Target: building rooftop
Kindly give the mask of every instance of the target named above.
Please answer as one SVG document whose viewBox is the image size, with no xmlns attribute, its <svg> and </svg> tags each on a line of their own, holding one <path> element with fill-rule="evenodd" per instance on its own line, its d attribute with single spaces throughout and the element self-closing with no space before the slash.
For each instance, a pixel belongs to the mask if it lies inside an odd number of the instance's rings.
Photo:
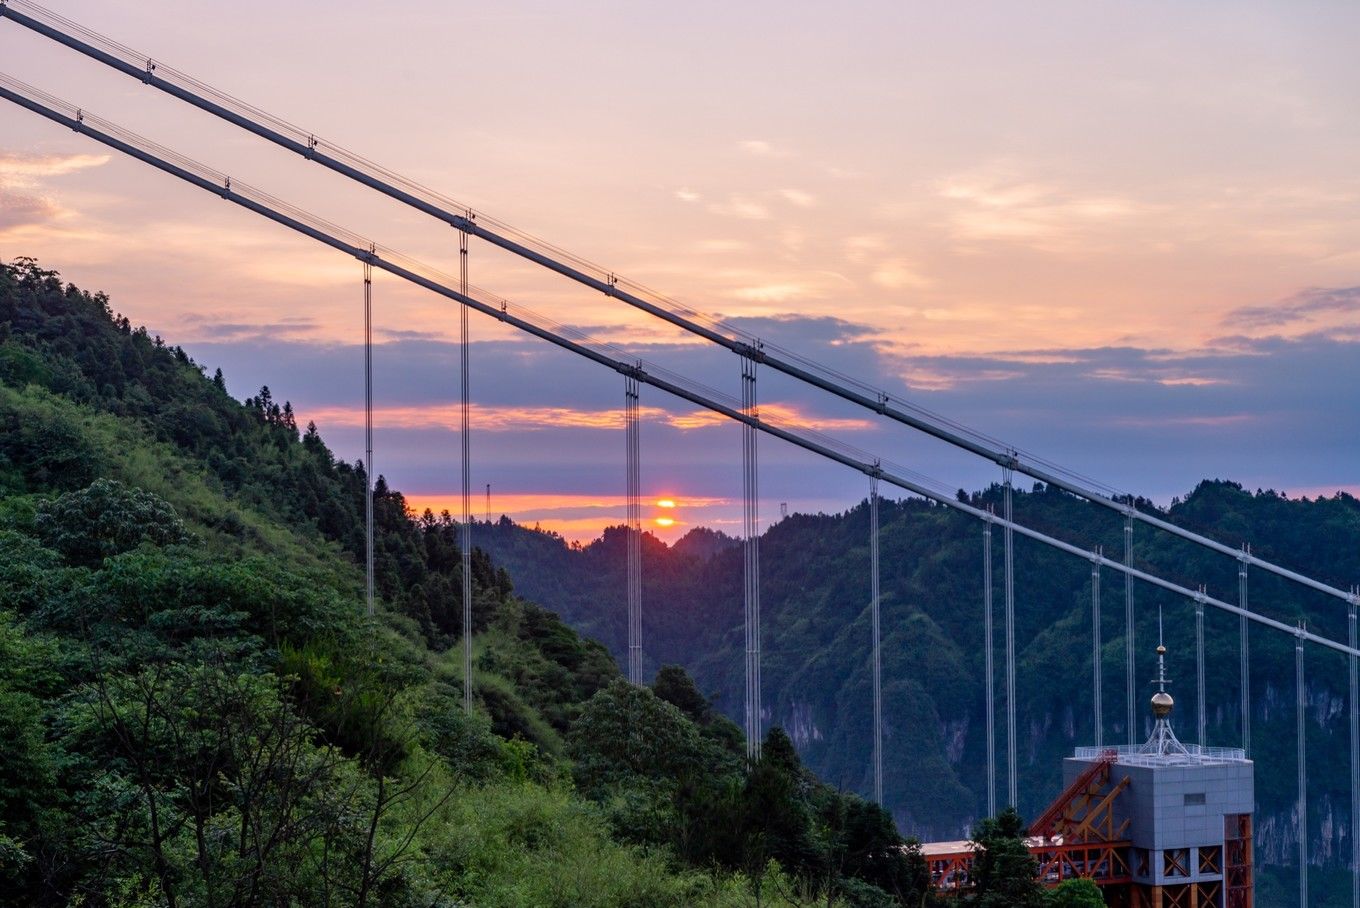
<svg viewBox="0 0 1360 908">
<path fill-rule="evenodd" d="M 1169 766 L 1208 765 L 1251 762 L 1242 748 L 1206 747 L 1198 745 L 1185 745 L 1175 740 L 1174 747 L 1160 748 L 1149 748 L 1147 744 L 1110 747 L 1077 747 L 1072 755 L 1079 760 L 1093 761 L 1104 755 L 1113 753 L 1117 764 L 1132 766 Z"/>
</svg>

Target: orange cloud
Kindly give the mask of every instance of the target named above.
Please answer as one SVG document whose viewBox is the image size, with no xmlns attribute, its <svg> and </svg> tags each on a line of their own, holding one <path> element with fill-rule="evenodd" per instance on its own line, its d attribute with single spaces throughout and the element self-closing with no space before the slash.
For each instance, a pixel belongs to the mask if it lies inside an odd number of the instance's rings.
<svg viewBox="0 0 1360 908">
<path fill-rule="evenodd" d="M 587 410 L 563 407 L 499 407 L 474 404 L 471 409 L 471 424 L 474 429 L 493 432 L 568 429 L 619 430 L 625 428 L 625 412 L 622 408 Z M 374 408 L 374 423 L 381 428 L 394 429 L 458 428 L 461 422 L 460 408 L 455 403 L 421 406 L 383 406 Z M 761 418 L 781 426 L 827 431 L 861 430 L 872 428 L 872 423 L 866 419 L 808 416 L 796 407 L 775 403 L 760 406 Z M 696 410 L 679 414 L 653 407 L 641 407 L 641 419 L 683 430 L 700 429 L 729 423 L 728 418 L 712 411 Z M 362 408 L 331 406 L 306 410 L 303 417 L 329 427 L 361 427 L 365 422 Z"/>
<path fill-rule="evenodd" d="M 802 428 L 820 431 L 849 431 L 866 430 L 873 427 L 873 423 L 868 419 L 824 417 L 807 415 L 794 406 L 777 403 L 759 405 L 759 417 L 766 422 L 788 428 Z M 687 429 L 723 424 L 729 422 L 727 417 L 709 410 L 697 410 L 688 414 L 668 416 L 668 423 L 676 428 Z"/>
<path fill-rule="evenodd" d="M 599 537 L 606 528 L 626 523 L 626 497 L 567 493 L 546 493 L 528 492 L 498 493 L 493 490 L 490 514 L 486 513 L 486 500 L 482 493 L 474 493 L 472 503 L 473 520 L 498 519 L 505 515 L 520 524 L 556 533 L 571 541 L 587 542 Z M 726 498 L 673 497 L 667 499 L 675 509 L 683 509 L 708 526 L 726 523 L 721 513 L 733 503 Z M 446 511 L 456 516 L 461 513 L 461 495 L 446 493 L 418 493 L 406 493 L 407 506 L 417 515 L 428 509 L 436 514 Z M 664 516 L 644 516 L 644 529 L 667 542 L 676 541 L 696 520 L 683 521 L 674 515 L 676 510 L 667 510 Z"/>
<path fill-rule="evenodd" d="M 0 153 L 0 180 L 11 185 L 31 185 L 35 181 L 45 177 L 60 176 L 103 165 L 110 160 L 110 156 L 100 154 L 45 155 L 21 155 Z"/>
</svg>

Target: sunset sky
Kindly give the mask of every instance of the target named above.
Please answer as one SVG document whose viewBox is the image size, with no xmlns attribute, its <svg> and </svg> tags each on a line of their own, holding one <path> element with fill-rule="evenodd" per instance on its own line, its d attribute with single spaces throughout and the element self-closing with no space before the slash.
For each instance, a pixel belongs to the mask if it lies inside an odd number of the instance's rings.
<svg viewBox="0 0 1360 908">
<path fill-rule="evenodd" d="M 1006 441 L 1115 486 L 1166 501 L 1209 476 L 1310 495 L 1360 489 L 1360 71 L 1354 62 L 1360 5 L 1336 2 L 729 3 L 408 1 L 398 4 L 47 0 L 51 9 L 587 259 Z M 224 373 L 238 398 L 266 383 L 349 460 L 362 454 L 361 266 L 13 106 L 0 106 L 0 259 L 30 254 Z M 489 482 L 493 510 L 585 540 L 624 515 L 623 387 L 620 376 L 474 317 L 472 472 L 479 516 Z M 2 20 L 0 69 L 426 263 L 457 272 L 455 232 Z M 380 274 L 375 284 L 377 469 L 419 504 L 457 504 L 457 312 L 444 300 Z M 698 524 L 740 529 L 740 432 L 644 388 L 643 487 L 666 540 Z M 739 362 L 589 291 L 474 243 L 474 283 L 736 396 Z M 775 421 L 810 426 L 960 488 L 996 480 L 997 470 L 762 371 L 762 412 Z M 867 494 L 864 478 L 762 440 L 762 517 L 790 510 L 844 510 Z"/>
</svg>

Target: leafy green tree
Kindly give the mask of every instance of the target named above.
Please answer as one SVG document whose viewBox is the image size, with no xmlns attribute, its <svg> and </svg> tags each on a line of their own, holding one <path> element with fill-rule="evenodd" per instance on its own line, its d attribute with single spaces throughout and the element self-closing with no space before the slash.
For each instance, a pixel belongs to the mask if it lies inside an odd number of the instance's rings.
<svg viewBox="0 0 1360 908">
<path fill-rule="evenodd" d="M 149 492 L 129 487 L 116 480 L 98 479 L 86 488 L 66 493 L 53 500 L 40 503 L 34 525 L 46 545 L 64 554 L 72 563 L 88 565 L 98 564 L 105 558 L 131 550 L 143 542 L 165 545 L 182 544 L 191 541 L 192 537 L 170 503 Z"/>
<path fill-rule="evenodd" d="M 0 469 L 0 475 L 9 474 L 14 477 L 10 484 L 19 486 L 19 490 L 70 489 L 85 485 L 95 478 L 99 460 L 92 446 L 79 425 L 64 408 L 45 402 L 22 419 L 18 414 L 0 412 Z"/>
<path fill-rule="evenodd" d="M 664 665 L 658 672 L 652 684 L 652 691 L 661 699 L 675 706 L 693 721 L 701 724 L 709 718 L 710 708 L 708 701 L 698 689 L 693 680 L 683 667 L 676 665 Z"/>
<path fill-rule="evenodd" d="M 574 774 L 580 789 L 595 796 L 603 795 L 610 785 L 638 780 L 670 784 L 679 774 L 701 761 L 702 743 L 697 730 L 678 708 L 662 700 L 648 689 L 635 686 L 622 679 L 615 679 L 609 686 L 594 695 L 585 705 L 570 734 L 569 742 L 575 762 Z"/>
<path fill-rule="evenodd" d="M 817 854 L 812 837 L 811 781 L 805 773 L 791 740 L 782 728 L 774 727 L 766 735 L 759 758 L 748 771 L 743 799 L 744 820 L 742 824 L 744 867 L 759 887 L 764 868 L 772 860 L 797 877 L 813 881 L 819 876 Z"/>
<path fill-rule="evenodd" d="M 1025 825 L 1015 808 L 1007 808 L 995 817 L 982 820 L 974 832 L 973 843 L 978 852 L 973 871 L 974 892 L 968 897 L 968 904 L 984 908 L 1041 908 L 1045 903 L 1045 893 L 1037 878 L 1037 864 L 1024 841 Z"/>
<path fill-rule="evenodd" d="M 1065 881 L 1049 893 L 1045 908 L 1104 908 L 1106 902 L 1098 886 L 1090 879 L 1074 879 Z"/>
<path fill-rule="evenodd" d="M 833 887 L 839 889 L 849 880 L 859 880 L 875 886 L 901 903 L 915 905 L 931 891 L 929 871 L 918 842 L 904 840 L 888 812 L 880 806 L 851 795 L 831 791 L 822 812 L 824 834 L 832 837 L 834 845 L 830 852 L 838 857 L 837 879 L 833 878 Z"/>
</svg>

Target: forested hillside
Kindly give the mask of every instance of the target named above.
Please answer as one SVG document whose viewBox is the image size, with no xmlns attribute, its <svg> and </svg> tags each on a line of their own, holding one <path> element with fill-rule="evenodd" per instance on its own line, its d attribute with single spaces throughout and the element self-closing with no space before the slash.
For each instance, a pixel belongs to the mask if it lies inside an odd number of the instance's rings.
<svg viewBox="0 0 1360 908">
<path fill-rule="evenodd" d="M 392 906 L 921 905 L 927 887 L 920 853 L 903 843 L 886 811 L 816 781 L 781 730 L 770 731 L 761 761 L 747 765 L 740 735 L 675 667 L 660 672 L 649 689 L 623 683 L 610 654 L 514 589 L 512 577 L 481 550 L 474 555 L 475 711 L 463 712 L 458 531 L 446 515 L 409 515 L 401 494 L 376 481 L 378 614 L 365 617 L 361 571 L 363 467 L 336 460 L 312 426 L 299 430 L 290 406 L 265 390 L 241 404 L 183 352 L 114 315 L 105 296 L 81 292 L 29 259 L 0 266 L 0 898 L 3 904 L 120 906 Z"/>
<path fill-rule="evenodd" d="M 946 508 L 908 499 L 882 503 L 883 668 L 886 734 L 885 799 L 902 829 L 925 839 L 958 838 L 986 809 L 982 527 Z M 863 502 L 843 514 L 792 515 L 771 525 L 761 538 L 765 722 L 788 729 L 804 761 L 825 780 L 863 794 L 871 791 L 871 734 L 868 513 Z M 1018 743 L 1021 813 L 1033 817 L 1059 789 L 1061 757 L 1093 739 L 1090 564 L 1016 537 L 1015 583 L 1018 623 Z M 648 535 L 644 545 L 644 645 L 649 660 L 683 664 L 726 714 L 739 719 L 743 687 L 742 554 L 738 547 L 665 545 Z M 1257 554 L 1347 589 L 1360 577 L 1360 502 L 1347 494 L 1307 501 L 1212 480 L 1159 514 L 1235 546 L 1249 542 Z M 624 533 L 614 529 L 585 547 L 504 521 L 474 528 L 478 542 L 515 575 L 520 589 L 621 654 L 625 636 Z M 1253 755 L 1259 766 L 1257 852 L 1265 863 L 1292 866 L 1296 849 L 1294 810 L 1294 673 L 1292 637 L 1253 627 Z M 1308 666 L 1311 855 L 1333 869 L 1350 854 L 1347 674 L 1343 657 L 1310 647 Z M 1193 603 L 1135 583 L 1139 722 L 1151 722 L 1145 705 L 1154 671 L 1159 605 L 1164 608 L 1178 732 L 1189 742 L 1197 735 Z M 1060 538 L 1123 558 L 1123 519 L 1057 490 L 1038 487 L 1016 494 L 1016 518 Z M 1207 616 L 1207 744 L 1240 746 L 1238 620 L 1209 608 Z M 1135 530 L 1135 564 L 1234 603 L 1238 596 L 1237 562 L 1141 527 Z M 1127 741 L 1123 578 L 1108 569 L 1102 578 L 1104 741 Z M 1289 624 L 1305 617 L 1313 629 L 1345 641 L 1347 604 L 1255 571 L 1250 577 L 1251 606 Z M 1001 689 L 1001 535 L 994 532 L 997 685 Z M 966 496 L 974 505 L 1000 505 L 1000 488 Z M 1004 701 L 997 720 L 1004 797 Z"/>
</svg>

